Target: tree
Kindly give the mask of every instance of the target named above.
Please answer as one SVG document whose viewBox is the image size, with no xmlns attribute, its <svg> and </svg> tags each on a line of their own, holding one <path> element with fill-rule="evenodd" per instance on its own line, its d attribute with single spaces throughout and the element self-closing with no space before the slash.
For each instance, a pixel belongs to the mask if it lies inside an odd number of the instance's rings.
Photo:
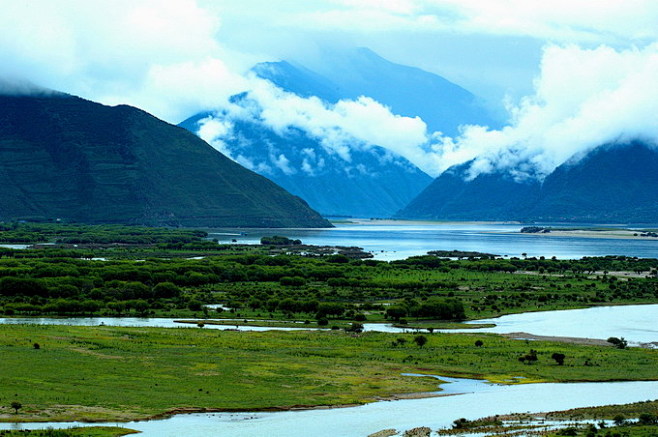
<svg viewBox="0 0 658 437">
<path fill-rule="evenodd" d="M 414 337 L 414 341 L 418 346 L 422 348 L 427 342 L 428 341 L 427 337 L 426 337 L 422 335 L 418 335 Z"/>
<path fill-rule="evenodd" d="M 153 293 L 156 298 L 174 298 L 179 296 L 181 292 L 180 288 L 176 285 L 171 282 L 160 282 L 153 287 Z"/>
<path fill-rule="evenodd" d="M 616 426 L 620 426 L 624 424 L 626 420 L 624 415 L 618 414 L 613 419 L 614 422 Z"/>
<path fill-rule="evenodd" d="M 387 316 L 390 317 L 396 321 L 400 321 L 400 318 L 405 317 L 407 314 L 407 310 L 403 307 L 399 306 L 395 306 L 393 307 L 387 308 L 386 313 Z"/>
<path fill-rule="evenodd" d="M 656 415 L 649 413 L 643 413 L 639 415 L 638 419 L 638 423 L 642 425 L 653 425 L 658 424 L 658 418 Z"/>
<path fill-rule="evenodd" d="M 23 408 L 22 407 L 22 405 L 20 402 L 16 401 L 12 401 L 10 405 L 15 411 L 15 414 L 17 414 L 19 409 Z"/>
<path fill-rule="evenodd" d="M 482 347 L 484 343 L 483 342 L 482 340 L 476 340 L 475 342 L 475 346 L 478 347 Z"/>
<path fill-rule="evenodd" d="M 553 359 L 557 362 L 558 365 L 563 365 L 564 363 L 565 355 L 561 353 L 553 353 L 551 357 Z"/>
<path fill-rule="evenodd" d="M 529 353 L 520 357 L 519 356 L 519 361 L 523 363 L 526 363 L 531 364 L 537 361 L 538 361 L 537 352 L 536 350 L 532 349 L 531 349 Z"/>
<path fill-rule="evenodd" d="M 348 332 L 352 332 L 358 334 L 364 331 L 364 326 L 360 323 L 353 322 L 350 326 L 345 328 L 345 331 Z"/>
<path fill-rule="evenodd" d="M 611 344 L 620 349 L 624 349 L 627 347 L 628 343 L 623 337 L 619 338 L 615 337 L 611 337 L 607 339 L 607 342 L 611 343 Z"/>
</svg>

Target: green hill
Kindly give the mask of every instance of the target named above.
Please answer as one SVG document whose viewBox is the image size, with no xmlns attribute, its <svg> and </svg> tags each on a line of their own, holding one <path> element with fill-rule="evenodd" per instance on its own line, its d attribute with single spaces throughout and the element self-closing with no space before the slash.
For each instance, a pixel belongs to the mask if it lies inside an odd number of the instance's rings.
<svg viewBox="0 0 658 437">
<path fill-rule="evenodd" d="M 60 220 L 93 223 L 118 223 L 177 226 L 307 227 L 327 227 L 331 225 L 299 198 L 292 195 L 272 182 L 238 165 L 186 130 L 166 123 L 141 110 L 127 106 L 110 107 L 63 94 L 47 96 L 0 96 L 0 220 L 30 219 L 41 220 Z"/>
</svg>

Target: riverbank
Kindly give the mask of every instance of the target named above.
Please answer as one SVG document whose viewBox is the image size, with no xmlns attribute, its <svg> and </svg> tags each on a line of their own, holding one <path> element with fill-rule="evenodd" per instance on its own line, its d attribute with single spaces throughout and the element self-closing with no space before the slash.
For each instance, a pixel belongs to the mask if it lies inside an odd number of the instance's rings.
<svg viewBox="0 0 658 437">
<path fill-rule="evenodd" d="M 589 346 L 541 341 L 526 342 L 485 334 L 424 334 L 425 344 L 417 342 L 418 334 L 402 334 L 295 331 L 291 332 L 241 332 L 195 329 L 6 325 L 0 329 L 0 352 L 3 358 L 3 372 L 0 378 L 0 399 L 15 399 L 23 405 L 16 414 L 7 407 L 0 408 L 1 421 L 127 421 L 147 418 L 179 409 L 209 409 L 225 411 L 258 411 L 362 404 L 381 399 L 394 399 L 405 393 L 430 393 L 438 391 L 436 379 L 403 376 L 409 373 L 433 374 L 507 382 L 658 380 L 658 351 L 635 348 L 621 350 L 608 346 Z M 566 356 L 564 365 L 559 365 L 551 357 L 556 352 Z M 537 360 L 519 361 L 532 354 Z"/>
</svg>

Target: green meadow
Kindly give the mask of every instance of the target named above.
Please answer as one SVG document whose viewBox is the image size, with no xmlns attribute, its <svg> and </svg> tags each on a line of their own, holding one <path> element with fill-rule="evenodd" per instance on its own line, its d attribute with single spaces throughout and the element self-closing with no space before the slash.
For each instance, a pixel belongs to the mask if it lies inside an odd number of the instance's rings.
<svg viewBox="0 0 658 437">
<path fill-rule="evenodd" d="M 127 420 L 192 409 L 243 410 L 260 410 L 357 404 L 408 393 L 429 393 L 438 389 L 434 378 L 404 376 L 405 372 L 486 379 L 498 382 L 649 380 L 658 379 L 658 351 L 637 348 L 619 349 L 609 346 L 587 346 L 539 341 L 533 342 L 507 339 L 496 335 L 448 334 L 427 334 L 425 344 L 414 334 L 365 333 L 357 335 L 340 331 L 238 332 L 191 328 L 141 328 L 4 325 L 0 328 L 0 417 L 5 421 L 90 420 Z M 565 354 L 563 366 L 551 358 L 554 353 Z M 22 403 L 17 413 L 9 407 L 13 401 Z M 535 350 L 536 361 L 518 360 L 531 354 Z"/>
</svg>

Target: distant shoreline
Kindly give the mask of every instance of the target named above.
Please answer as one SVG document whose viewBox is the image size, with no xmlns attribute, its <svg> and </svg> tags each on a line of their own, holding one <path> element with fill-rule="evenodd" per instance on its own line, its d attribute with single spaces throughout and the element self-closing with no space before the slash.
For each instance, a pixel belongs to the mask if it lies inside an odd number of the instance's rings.
<svg viewBox="0 0 658 437">
<path fill-rule="evenodd" d="M 545 237 L 543 236 L 589 238 L 610 239 L 616 239 L 637 240 L 656 241 L 658 244 L 658 238 L 653 237 L 641 236 L 642 231 L 625 229 L 613 230 L 592 230 L 584 229 L 562 230 L 556 229 L 546 233 L 523 233 L 523 235 Z"/>
<path fill-rule="evenodd" d="M 504 224 L 517 225 L 521 225 L 521 222 L 513 221 L 465 221 L 449 220 L 445 221 L 433 220 L 419 220 L 373 219 L 351 218 L 332 221 L 332 223 L 336 223 L 343 224 L 384 226 L 391 225 L 455 225 L 459 224 L 472 225 L 499 225 Z"/>
</svg>

